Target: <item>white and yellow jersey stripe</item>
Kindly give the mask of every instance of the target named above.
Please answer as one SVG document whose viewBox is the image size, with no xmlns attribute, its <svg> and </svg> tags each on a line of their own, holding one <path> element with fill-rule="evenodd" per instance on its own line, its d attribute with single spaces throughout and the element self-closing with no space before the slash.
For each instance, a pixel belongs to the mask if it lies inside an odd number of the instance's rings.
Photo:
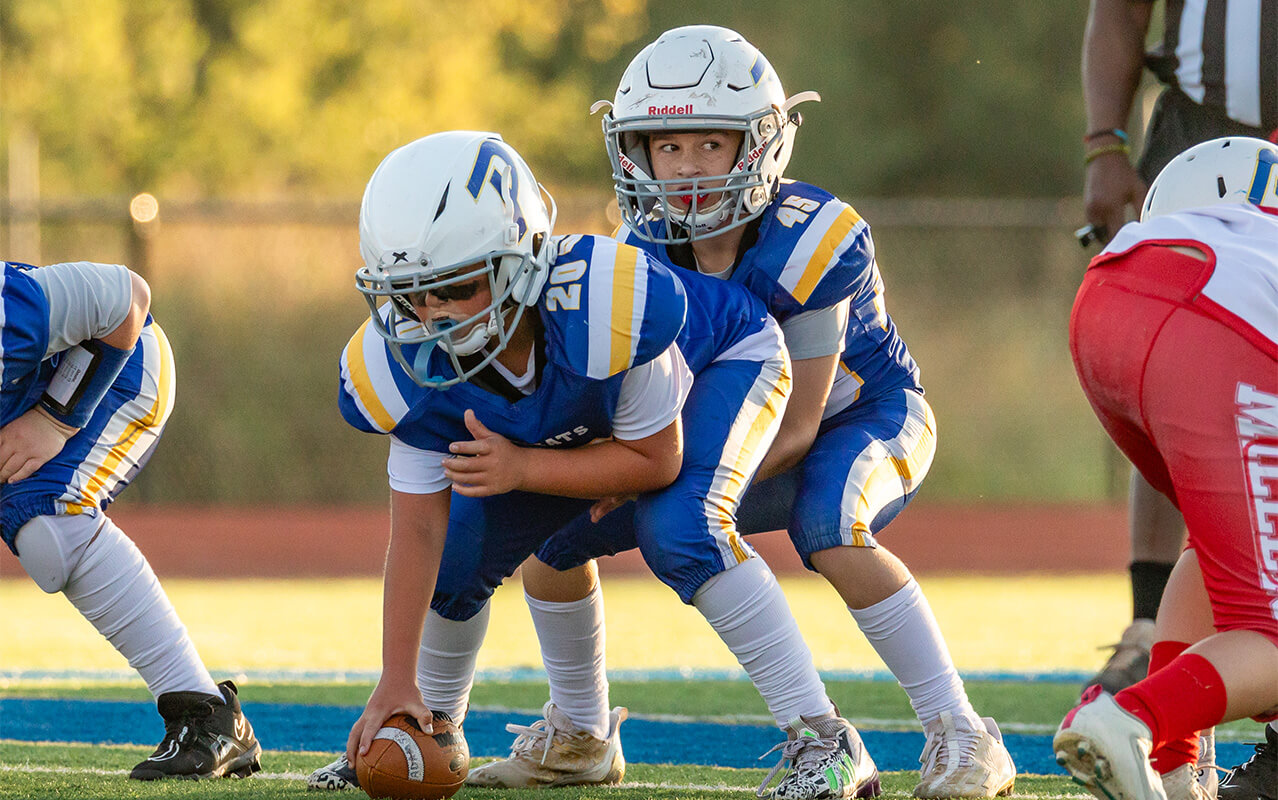
<svg viewBox="0 0 1278 800">
<path fill-rule="evenodd" d="M 841 264 L 844 255 L 855 243 L 867 224 L 850 205 L 836 198 L 827 201 L 816 210 L 789 254 L 784 267 L 777 278 L 778 284 L 792 295 L 799 304 L 806 304 L 821 281 L 830 271 Z"/>
<path fill-rule="evenodd" d="M 404 384 L 410 380 L 390 354 L 385 339 L 379 335 L 369 320 L 365 320 L 349 341 L 341 356 L 340 363 L 342 390 L 360 414 L 368 432 L 390 433 L 409 410 L 412 390 Z"/>
</svg>

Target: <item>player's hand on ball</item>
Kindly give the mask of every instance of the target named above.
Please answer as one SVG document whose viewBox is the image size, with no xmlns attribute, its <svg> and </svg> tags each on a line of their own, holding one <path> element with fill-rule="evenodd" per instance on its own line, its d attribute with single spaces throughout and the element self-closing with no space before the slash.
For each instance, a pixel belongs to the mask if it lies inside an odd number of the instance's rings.
<svg viewBox="0 0 1278 800">
<path fill-rule="evenodd" d="M 455 794 L 467 777 L 469 766 L 469 751 L 462 732 L 446 714 L 435 713 L 432 723 L 433 733 L 423 732 L 417 719 L 407 715 L 398 714 L 391 716 L 377 731 L 367 752 L 361 755 L 354 763 L 360 787 L 372 798 L 393 798 L 397 800 L 441 800 Z"/>
<path fill-rule="evenodd" d="M 416 719 L 424 732 L 431 733 L 432 715 L 429 709 L 422 703 L 420 691 L 412 678 L 404 685 L 386 681 L 384 676 L 374 690 L 363 712 L 350 731 L 346 751 L 347 760 L 352 764 L 356 764 L 356 756 L 367 752 L 375 736 L 386 720 L 394 714 L 403 713 Z"/>
<path fill-rule="evenodd" d="M 463 419 L 474 440 L 451 443 L 449 450 L 452 456 L 443 460 L 444 473 L 453 484 L 453 490 L 462 495 L 472 497 L 483 497 L 502 494 L 520 488 L 523 484 L 525 457 L 524 449 L 511 442 L 505 437 L 486 428 L 477 418 L 473 411 L 468 409 Z"/>
</svg>

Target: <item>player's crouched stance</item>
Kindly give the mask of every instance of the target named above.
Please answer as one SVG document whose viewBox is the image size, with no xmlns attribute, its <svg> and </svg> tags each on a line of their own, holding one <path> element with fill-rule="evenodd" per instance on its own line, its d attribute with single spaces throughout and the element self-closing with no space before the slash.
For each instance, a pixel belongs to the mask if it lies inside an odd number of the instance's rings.
<svg viewBox="0 0 1278 800">
<path fill-rule="evenodd" d="M 878 538 L 915 495 L 929 470 L 936 447 L 936 420 L 924 397 L 918 369 L 888 312 L 869 226 L 849 205 L 812 184 L 783 179 L 800 120 L 795 107 L 815 93 L 787 96 L 767 59 L 737 32 L 716 26 L 692 25 L 667 31 L 633 58 L 607 108 L 603 126 L 624 226 L 615 234 L 690 282 L 711 276 L 747 290 L 764 303 L 783 331 L 795 375 L 785 417 L 734 517 L 734 532 L 747 535 L 786 528 L 806 567 L 820 572 L 841 596 L 840 614 L 848 612 L 905 689 L 926 734 L 916 798 L 988 798 L 1012 793 L 1016 769 L 993 720 L 975 713 L 923 592 L 904 565 Z M 551 698 L 567 697 L 577 726 L 603 731 L 607 710 L 602 597 L 577 543 L 587 538 L 635 541 L 641 508 L 626 502 L 600 519 L 579 520 L 559 532 L 522 570 L 523 584 L 545 662 Z M 522 735 L 508 758 L 472 769 L 468 784 L 517 788 L 548 780 L 589 782 L 589 774 L 569 762 L 552 764 Z M 810 760 L 802 727 L 777 716 L 794 738 L 783 753 L 793 768 L 776 791 L 839 792 L 846 788 L 822 787 L 823 759 Z M 826 738 L 836 740 L 837 726 L 829 726 Z"/>
<path fill-rule="evenodd" d="M 122 266 L 79 262 L 41 267 L 4 263 L 0 284 L 0 378 L 0 535 L 38 586 L 48 593 L 61 592 L 136 669 L 154 695 L 167 732 L 154 754 L 130 773 L 136 779 L 246 776 L 259 769 L 260 746 L 241 711 L 234 683 L 214 683 L 143 554 L 103 511 L 148 460 L 173 407 L 174 361 L 164 333 L 149 317 L 150 292 L 142 278 Z"/>
<path fill-rule="evenodd" d="M 1151 185 L 1138 223 L 1126 225 L 1090 266 L 1072 310 L 1070 343 L 1080 383 L 1106 431 L 1149 483 L 1172 499 L 1186 520 L 1190 541 L 1173 570 L 1158 612 L 1147 677 L 1114 695 L 1092 686 L 1062 723 L 1053 741 L 1057 760 L 1081 784 L 1102 800 L 1204 800 L 1213 796 L 1194 775 L 1200 731 L 1247 716 L 1272 720 L 1278 713 L 1278 574 L 1274 561 L 1278 447 L 1278 146 L 1254 138 L 1230 137 L 1199 144 L 1173 159 Z"/>
<path fill-rule="evenodd" d="M 343 352 L 340 403 L 344 418 L 360 430 L 390 435 L 391 539 L 386 561 L 382 677 L 347 741 L 346 762 L 354 762 L 390 713 L 409 713 L 426 727 L 433 710 L 463 721 L 492 591 L 565 524 L 589 514 L 598 497 L 637 495 L 638 546 L 654 573 L 704 616 L 738 658 L 791 740 L 782 746 L 792 767 L 773 796 L 793 800 L 877 795 L 878 773 L 855 730 L 833 709 L 775 577 L 734 529 L 735 506 L 776 433 L 790 393 L 790 366 L 778 326 L 752 294 L 711 277 L 691 275 L 685 281 L 635 248 L 598 236 L 551 236 L 553 210 L 523 159 L 496 135 L 461 131 L 431 135 L 392 152 L 373 175 L 361 208 L 361 246 L 365 262 L 356 279 L 373 312 Z M 621 711 L 579 721 L 563 698 L 552 696 L 545 723 L 521 731 L 548 761 L 565 755 L 571 741 L 598 740 L 602 771 L 590 781 L 620 782 L 624 771 L 617 734 Z M 635 545 L 583 537 L 586 559 Z M 340 761 L 315 773 L 312 785 L 339 785 Z M 534 786 L 573 782 L 564 773 L 529 779 Z"/>
</svg>

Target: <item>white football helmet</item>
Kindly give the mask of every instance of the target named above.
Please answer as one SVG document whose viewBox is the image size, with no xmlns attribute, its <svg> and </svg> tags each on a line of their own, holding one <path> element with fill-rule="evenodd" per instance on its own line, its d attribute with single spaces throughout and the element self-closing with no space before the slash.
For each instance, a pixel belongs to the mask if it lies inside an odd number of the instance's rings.
<svg viewBox="0 0 1278 800">
<path fill-rule="evenodd" d="M 418 385 L 443 389 L 470 378 L 486 366 L 505 348 L 524 311 L 538 301 L 546 278 L 555 205 L 522 158 L 495 133 L 456 131 L 432 134 L 393 151 L 379 165 L 366 187 L 360 211 L 360 247 L 365 265 L 356 272 L 356 286 L 370 305 L 372 325 L 388 342 L 395 358 Z M 486 274 L 492 301 L 481 311 L 464 320 L 440 322 L 419 319 L 408 296 L 437 290 Z M 428 358 L 435 344 L 448 354 L 456 376 L 428 375 Z M 411 364 L 402 349 L 408 344 L 423 344 Z M 465 367 L 458 358 L 474 355 L 487 348 L 481 359 L 468 359 Z"/>
<path fill-rule="evenodd" d="M 1216 139 L 1193 146 L 1177 156 L 1162 169 L 1149 188 L 1139 216 L 1142 221 L 1184 209 L 1221 204 L 1254 205 L 1278 214 L 1278 146 L 1262 139 L 1235 136 Z"/>
<path fill-rule="evenodd" d="M 795 130 L 802 120 L 792 109 L 801 102 L 820 99 L 816 92 L 804 92 L 787 99 L 779 79 L 766 58 L 737 32 L 718 26 L 696 25 L 668 30 L 638 54 L 625 71 L 613 101 L 597 101 L 590 111 L 611 106 L 602 123 L 622 218 L 643 240 L 664 244 L 681 243 L 712 236 L 740 226 L 759 216 L 775 195 L 792 151 Z M 690 190 L 687 180 L 657 180 L 653 178 L 647 147 L 648 134 L 657 131 L 731 130 L 743 132 L 742 147 L 730 174 L 696 178 Z M 698 207 L 698 199 L 710 193 L 722 193 L 712 207 Z M 658 236 L 651 223 L 662 216 L 667 219 L 665 236 Z M 691 197 L 684 212 L 669 202 L 672 196 Z"/>
</svg>

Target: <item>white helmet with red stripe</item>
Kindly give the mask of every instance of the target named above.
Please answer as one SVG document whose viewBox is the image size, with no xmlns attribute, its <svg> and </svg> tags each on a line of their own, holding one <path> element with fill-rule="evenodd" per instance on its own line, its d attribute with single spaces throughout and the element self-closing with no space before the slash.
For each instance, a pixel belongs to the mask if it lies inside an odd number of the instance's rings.
<svg viewBox="0 0 1278 800">
<path fill-rule="evenodd" d="M 1150 186 L 1141 210 L 1141 221 L 1184 209 L 1221 204 L 1254 205 L 1272 213 L 1278 213 L 1278 145 L 1256 138 L 1236 136 L 1216 139 L 1193 146 L 1177 156 L 1165 166 Z"/>
<path fill-rule="evenodd" d="M 676 243 L 715 235 L 750 222 L 759 215 L 775 195 L 792 151 L 795 130 L 802 120 L 791 109 L 800 102 L 820 99 L 816 92 L 804 92 L 787 99 L 777 75 L 763 54 L 735 31 L 716 26 L 694 25 L 669 30 L 641 51 L 626 69 L 612 103 L 598 101 L 591 111 L 611 105 L 602 122 L 622 219 L 645 241 Z M 740 152 L 729 174 L 699 177 L 696 182 L 713 190 L 717 199 L 711 207 L 699 207 L 698 200 L 710 193 L 694 185 L 690 191 L 685 180 L 655 180 L 646 146 L 649 133 L 675 131 L 736 130 L 743 134 Z M 668 220 L 664 236 L 652 227 L 653 220 L 664 217 Z M 671 196 L 688 196 L 692 202 L 671 204 Z"/>
</svg>

